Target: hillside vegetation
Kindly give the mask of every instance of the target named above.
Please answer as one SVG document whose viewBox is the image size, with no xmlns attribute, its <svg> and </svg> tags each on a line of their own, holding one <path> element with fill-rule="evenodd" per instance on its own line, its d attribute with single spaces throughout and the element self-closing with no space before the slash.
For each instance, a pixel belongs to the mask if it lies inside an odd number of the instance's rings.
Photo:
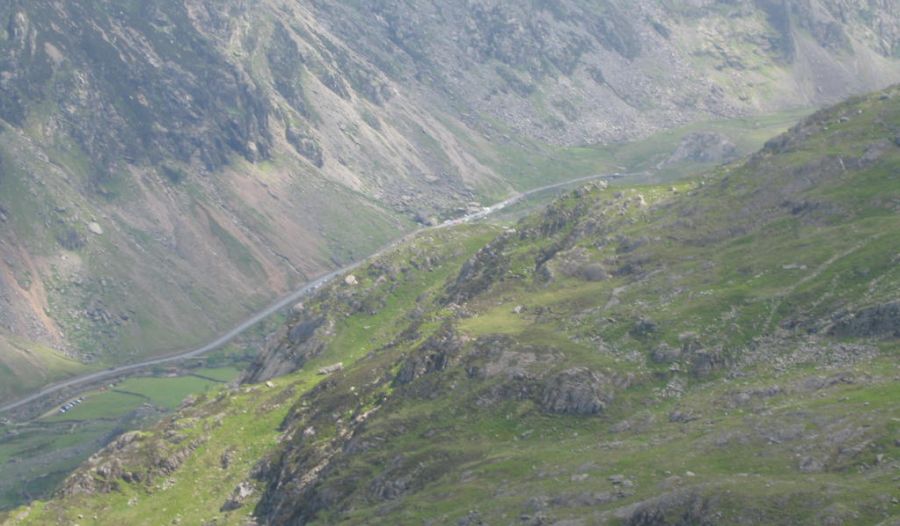
<svg viewBox="0 0 900 526">
<path fill-rule="evenodd" d="M 746 160 L 674 185 L 623 188 L 594 184 L 569 193 L 512 227 L 471 225 L 424 235 L 381 257 L 294 309 L 294 316 L 264 350 L 239 387 L 187 400 L 179 413 L 152 429 L 123 435 L 69 478 L 55 499 L 11 512 L 7 524 L 246 524 L 249 516 L 262 524 L 816 524 L 892 524 L 900 515 L 896 494 L 900 384 L 900 87 L 816 112 Z"/>
<path fill-rule="evenodd" d="M 0 391 L 4 400 L 80 370 L 78 363 L 99 368 L 183 349 L 211 338 L 279 295 L 319 274 L 366 255 L 419 224 L 431 224 L 553 180 L 602 172 L 654 169 L 671 159 L 706 166 L 747 153 L 777 130 L 758 118 L 812 107 L 900 80 L 898 16 L 890 1 L 847 2 L 843 0 L 699 2 L 640 0 L 330 2 L 211 0 L 90 1 L 10 0 L 0 6 L 0 368 L 14 370 Z M 739 120 L 738 133 L 721 122 L 697 129 L 700 122 Z M 21 357 L 21 347 L 42 348 L 40 357 Z M 641 146 L 622 146 L 622 142 L 650 139 Z M 681 144 L 687 132 L 705 134 Z"/>
</svg>

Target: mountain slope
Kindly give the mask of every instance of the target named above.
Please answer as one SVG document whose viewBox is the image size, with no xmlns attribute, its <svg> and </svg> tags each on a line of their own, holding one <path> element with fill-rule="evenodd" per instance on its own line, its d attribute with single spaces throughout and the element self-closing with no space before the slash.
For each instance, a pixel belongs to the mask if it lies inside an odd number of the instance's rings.
<svg viewBox="0 0 900 526">
<path fill-rule="evenodd" d="M 618 143 L 700 119 L 758 114 L 814 105 L 899 79 L 897 16 L 889 2 L 679 2 L 386 2 L 314 3 L 187 0 L 64 2 L 13 0 L 0 6 L 0 317 L 3 341 L 19 338 L 98 367 L 183 348 L 200 341 L 311 276 L 365 254 L 416 224 L 441 219 L 574 169 L 581 175 L 620 168 L 604 150 L 561 147 Z M 20 378 L 68 375 L 32 359 Z M 22 382 L 4 382 L 0 396 L 8 397 L 28 387 Z M 3 351 L 0 361 L 23 364 L 20 358 Z"/>
<path fill-rule="evenodd" d="M 322 20 L 359 52 L 394 75 L 420 80 L 437 104 L 448 100 L 476 122 L 483 113 L 525 135 L 555 143 L 586 144 L 644 136 L 650 130 L 706 114 L 727 115 L 836 101 L 857 90 L 867 90 L 897 75 L 891 57 L 898 56 L 898 23 L 888 2 L 793 1 L 679 2 L 639 1 L 635 2 L 566 0 L 558 2 L 467 1 L 446 3 L 427 0 L 410 0 L 402 2 L 315 3 Z"/>
<path fill-rule="evenodd" d="M 675 524 L 889 524 L 897 518 L 896 487 L 900 278 L 897 249 L 900 241 L 900 87 L 817 112 L 746 160 L 672 187 L 607 188 L 596 184 L 572 192 L 512 227 L 466 226 L 423 236 L 369 264 L 302 305 L 245 378 L 247 385 L 187 403 L 180 413 L 151 430 L 125 435 L 70 477 L 56 499 L 11 513 L 9 524 L 63 523 L 84 516 L 99 524 L 215 523 L 244 524 L 251 513 L 263 524 L 479 523 L 668 525 Z"/>
</svg>

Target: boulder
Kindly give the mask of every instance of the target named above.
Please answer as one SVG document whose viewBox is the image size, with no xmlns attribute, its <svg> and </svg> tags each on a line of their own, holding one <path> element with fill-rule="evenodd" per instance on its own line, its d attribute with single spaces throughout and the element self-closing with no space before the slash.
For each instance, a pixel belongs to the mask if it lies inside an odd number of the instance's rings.
<svg viewBox="0 0 900 526">
<path fill-rule="evenodd" d="M 342 371 L 344 367 L 342 362 L 340 362 L 335 364 L 320 368 L 318 371 L 318 375 L 329 375 L 338 372 Z"/>
<path fill-rule="evenodd" d="M 684 411 L 676 409 L 669 414 L 669 422 L 676 423 L 687 423 L 699 419 L 699 416 L 698 416 L 690 410 L 686 410 Z"/>
<path fill-rule="evenodd" d="M 242 507 L 249 497 L 253 495 L 255 491 L 252 485 L 246 481 L 240 483 L 233 491 L 230 497 L 222 506 L 220 511 L 225 512 L 233 511 Z"/>
<path fill-rule="evenodd" d="M 799 463 L 798 468 L 802 473 L 819 473 L 825 470 L 825 466 L 820 460 L 813 457 L 806 456 L 801 459 Z"/>
<path fill-rule="evenodd" d="M 311 135 L 288 126 L 285 133 L 285 137 L 287 141 L 294 149 L 297 153 L 305 158 L 318 168 L 322 168 L 325 163 L 324 150 L 316 139 Z"/>
<path fill-rule="evenodd" d="M 652 320 L 644 317 L 641 317 L 635 324 L 630 332 L 632 336 L 639 338 L 644 338 L 658 331 L 658 324 Z"/>
<path fill-rule="evenodd" d="M 462 518 L 457 521 L 457 526 L 482 526 L 485 524 L 477 511 L 470 511 L 469 514 Z"/>
<path fill-rule="evenodd" d="M 718 350 L 701 350 L 692 354 L 690 360 L 690 371 L 693 376 L 697 378 L 706 378 L 710 376 L 716 371 L 722 368 L 725 364 L 725 358 L 722 352 Z"/>
<path fill-rule="evenodd" d="M 579 273 L 584 280 L 593 282 L 605 280 L 609 278 L 609 274 L 601 264 L 597 263 L 591 263 L 593 264 L 588 264 L 581 267 Z"/>
</svg>

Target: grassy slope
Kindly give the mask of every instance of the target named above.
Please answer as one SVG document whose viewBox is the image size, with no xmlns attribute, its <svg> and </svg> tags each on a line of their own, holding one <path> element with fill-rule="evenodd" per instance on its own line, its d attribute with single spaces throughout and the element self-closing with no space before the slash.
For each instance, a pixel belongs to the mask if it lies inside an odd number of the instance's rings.
<svg viewBox="0 0 900 526">
<path fill-rule="evenodd" d="M 10 399 L 22 393 L 35 389 L 59 379 L 83 373 L 89 370 L 85 365 L 67 358 L 55 351 L 39 344 L 0 333 L 0 400 Z"/>
<path fill-rule="evenodd" d="M 290 489 L 316 459 L 329 458 L 317 481 L 288 500 L 298 509 L 328 504 L 314 522 L 417 524 L 427 521 L 453 523 L 476 512 L 486 523 L 579 519 L 594 523 L 646 520 L 645 524 L 672 524 L 698 510 L 714 523 L 819 524 L 835 519 L 847 524 L 890 523 L 897 515 L 893 464 L 898 456 L 897 339 L 854 339 L 842 341 L 823 334 L 831 315 L 897 300 L 900 280 L 897 264 L 900 151 L 892 142 L 900 126 L 900 91 L 885 100 L 876 95 L 818 114 L 792 133 L 793 144 L 769 147 L 748 163 L 676 186 L 571 193 L 543 214 L 525 219 L 501 251 L 507 269 L 459 311 L 437 301 L 444 285 L 487 234 L 465 229 L 438 234 L 434 247 L 457 252 L 437 267 L 414 273 L 389 295 L 379 284 L 363 281 L 362 291 L 388 301 L 375 315 L 356 313 L 342 319 L 325 351 L 300 371 L 277 380 L 274 387 L 255 386 L 210 397 L 145 435 L 148 446 L 174 428 L 205 441 L 167 483 L 121 484 L 118 492 L 39 503 L 12 514 L 11 524 L 64 523 L 82 514 L 99 523 L 159 524 L 179 518 L 186 523 L 242 524 L 263 487 L 240 510 L 225 514 L 218 509 L 259 458 L 279 449 L 269 500 Z M 557 415 L 542 409 L 540 396 L 511 397 L 507 394 L 516 361 L 536 383 L 571 366 L 587 367 L 615 380 L 613 402 L 598 416 Z M 467 343 L 449 367 L 400 387 L 390 382 L 405 360 L 421 352 L 423 342 L 449 320 Z M 566 269 L 591 262 L 606 268 L 611 278 L 589 283 Z M 339 361 L 348 369 L 319 390 L 318 367 Z M 535 258 L 554 246 L 563 248 L 548 264 L 551 281 L 535 270 Z M 648 358 L 660 348 L 685 348 L 674 362 L 658 363 Z M 235 468 L 221 469 L 221 454 L 230 449 L 237 451 Z M 376 490 L 386 480 L 405 481 L 388 497 Z M 473 376 L 465 364 L 501 371 L 497 375 Z M 417 302 L 420 308 L 414 332 L 402 333 Z M 391 256 L 421 258 L 421 243 Z M 639 319 L 652 320 L 656 328 L 643 334 L 634 330 Z M 885 139 L 880 158 L 856 163 Z M 333 305 L 336 285 L 318 301 Z M 346 454 L 346 431 L 358 447 Z M 375 407 L 364 426 L 352 424 Z M 479 343 L 500 354 L 478 354 Z M 308 425 L 317 431 L 312 439 L 303 436 Z M 711 356 L 708 370 L 700 356 Z M 563 227 L 547 236 L 549 226 Z"/>
<path fill-rule="evenodd" d="M 816 183 L 792 189 L 802 167 L 826 153 L 836 158 L 857 159 L 900 124 L 900 106 L 873 99 L 823 114 L 817 135 L 771 161 L 765 153 L 756 164 L 707 179 L 703 190 L 680 187 L 691 199 L 672 198 L 666 188 L 643 187 L 617 198 L 610 192 L 591 197 L 604 206 L 613 236 L 650 236 L 649 245 L 622 259 L 624 242 L 592 235 L 577 243 L 597 262 L 616 264 L 628 259 L 650 261 L 641 281 L 627 275 L 594 284 L 562 276 L 546 287 L 512 277 L 468 305 L 476 314 L 458 324 L 462 332 L 474 338 L 500 334 L 565 355 L 554 367 L 584 365 L 637 378 L 602 418 L 550 417 L 525 402 L 500 401 L 480 412 L 477 408 L 490 389 L 477 385 L 430 400 L 398 397 L 378 422 L 368 424 L 365 437 L 390 437 L 386 446 L 342 460 L 315 495 L 347 491 L 347 498 L 319 516 L 319 522 L 369 523 L 374 515 L 393 523 L 451 522 L 478 508 L 486 522 L 503 522 L 523 515 L 613 520 L 607 510 L 684 487 L 706 497 L 722 522 L 817 523 L 836 517 L 864 525 L 897 513 L 882 497 L 895 491 L 889 467 L 873 467 L 896 455 L 897 386 L 893 378 L 898 356 L 896 341 L 880 345 L 880 357 L 842 360 L 832 357 L 831 341 L 807 341 L 804 331 L 788 332 L 794 321 L 822 320 L 834 312 L 897 299 L 900 281 L 896 260 L 899 226 L 895 208 L 900 192 L 900 155 L 894 147 L 874 165 L 827 177 L 828 167 L 803 175 Z M 684 333 L 695 330 L 703 343 L 734 354 L 736 380 L 720 373 L 701 380 L 644 361 L 642 356 L 663 342 L 675 347 Z M 359 480 L 371 481 L 396 458 L 407 458 L 441 474 L 397 501 L 378 502 Z M 555 240 L 537 240 L 508 250 L 512 260 L 508 275 L 528 275 L 537 251 Z M 597 509 L 590 496 L 620 491 L 607 477 L 622 472 L 636 485 L 621 502 Z M 784 214 L 782 197 L 827 204 L 841 211 L 830 215 Z M 827 469 L 811 475 L 798 469 L 803 457 L 859 447 L 851 454 L 834 454 Z M 849 373 L 848 384 L 817 392 L 803 388 L 812 377 Z M 635 320 L 651 318 L 661 327 L 648 342 L 629 334 Z M 821 436 L 868 429 L 853 445 L 830 443 Z M 621 206 L 638 192 L 661 207 L 650 211 Z M 780 335 L 761 358 L 751 359 L 762 335 Z M 674 408 L 699 419 L 688 424 L 667 423 Z M 685 394 L 670 401 L 665 389 L 678 379 L 685 384 Z M 455 370 L 439 386 L 467 383 Z M 570 210 L 586 200 L 574 196 L 556 206 Z M 548 315 L 514 315 L 516 305 Z M 811 344 L 823 351 L 804 355 L 796 347 Z M 416 472 L 407 466 L 394 477 Z M 661 515 L 682 513 L 662 507 Z M 797 425 L 806 432 L 792 437 Z"/>
</svg>

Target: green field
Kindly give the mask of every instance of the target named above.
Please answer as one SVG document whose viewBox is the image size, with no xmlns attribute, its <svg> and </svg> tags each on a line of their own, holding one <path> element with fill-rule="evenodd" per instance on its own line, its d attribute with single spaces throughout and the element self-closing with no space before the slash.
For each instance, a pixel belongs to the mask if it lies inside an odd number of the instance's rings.
<svg viewBox="0 0 900 526">
<path fill-rule="evenodd" d="M 84 396 L 84 402 L 64 414 L 60 413 L 55 413 L 44 419 L 49 422 L 84 421 L 99 419 L 115 420 L 123 415 L 136 409 L 147 401 L 144 397 L 113 390 L 90 393 Z"/>
<path fill-rule="evenodd" d="M 200 394 L 215 388 L 222 384 L 194 376 L 183 376 L 171 378 L 157 378 L 151 377 L 129 378 L 115 387 L 116 391 L 135 394 L 142 397 L 150 403 L 159 407 L 170 409 L 174 409 L 188 396 L 192 394 Z"/>
<path fill-rule="evenodd" d="M 84 402 L 64 414 L 56 413 L 45 420 L 53 422 L 90 420 L 95 419 L 117 419 L 145 403 L 167 410 L 176 409 L 187 396 L 194 394 L 201 394 L 219 387 L 237 377 L 239 370 L 233 367 L 194 370 L 190 375 L 174 377 L 139 377 L 127 379 L 111 388 L 84 394 Z"/>
<path fill-rule="evenodd" d="M 205 368 L 192 371 L 192 375 L 224 383 L 232 382 L 241 374 L 242 370 L 235 367 L 219 367 L 217 368 Z"/>
</svg>

